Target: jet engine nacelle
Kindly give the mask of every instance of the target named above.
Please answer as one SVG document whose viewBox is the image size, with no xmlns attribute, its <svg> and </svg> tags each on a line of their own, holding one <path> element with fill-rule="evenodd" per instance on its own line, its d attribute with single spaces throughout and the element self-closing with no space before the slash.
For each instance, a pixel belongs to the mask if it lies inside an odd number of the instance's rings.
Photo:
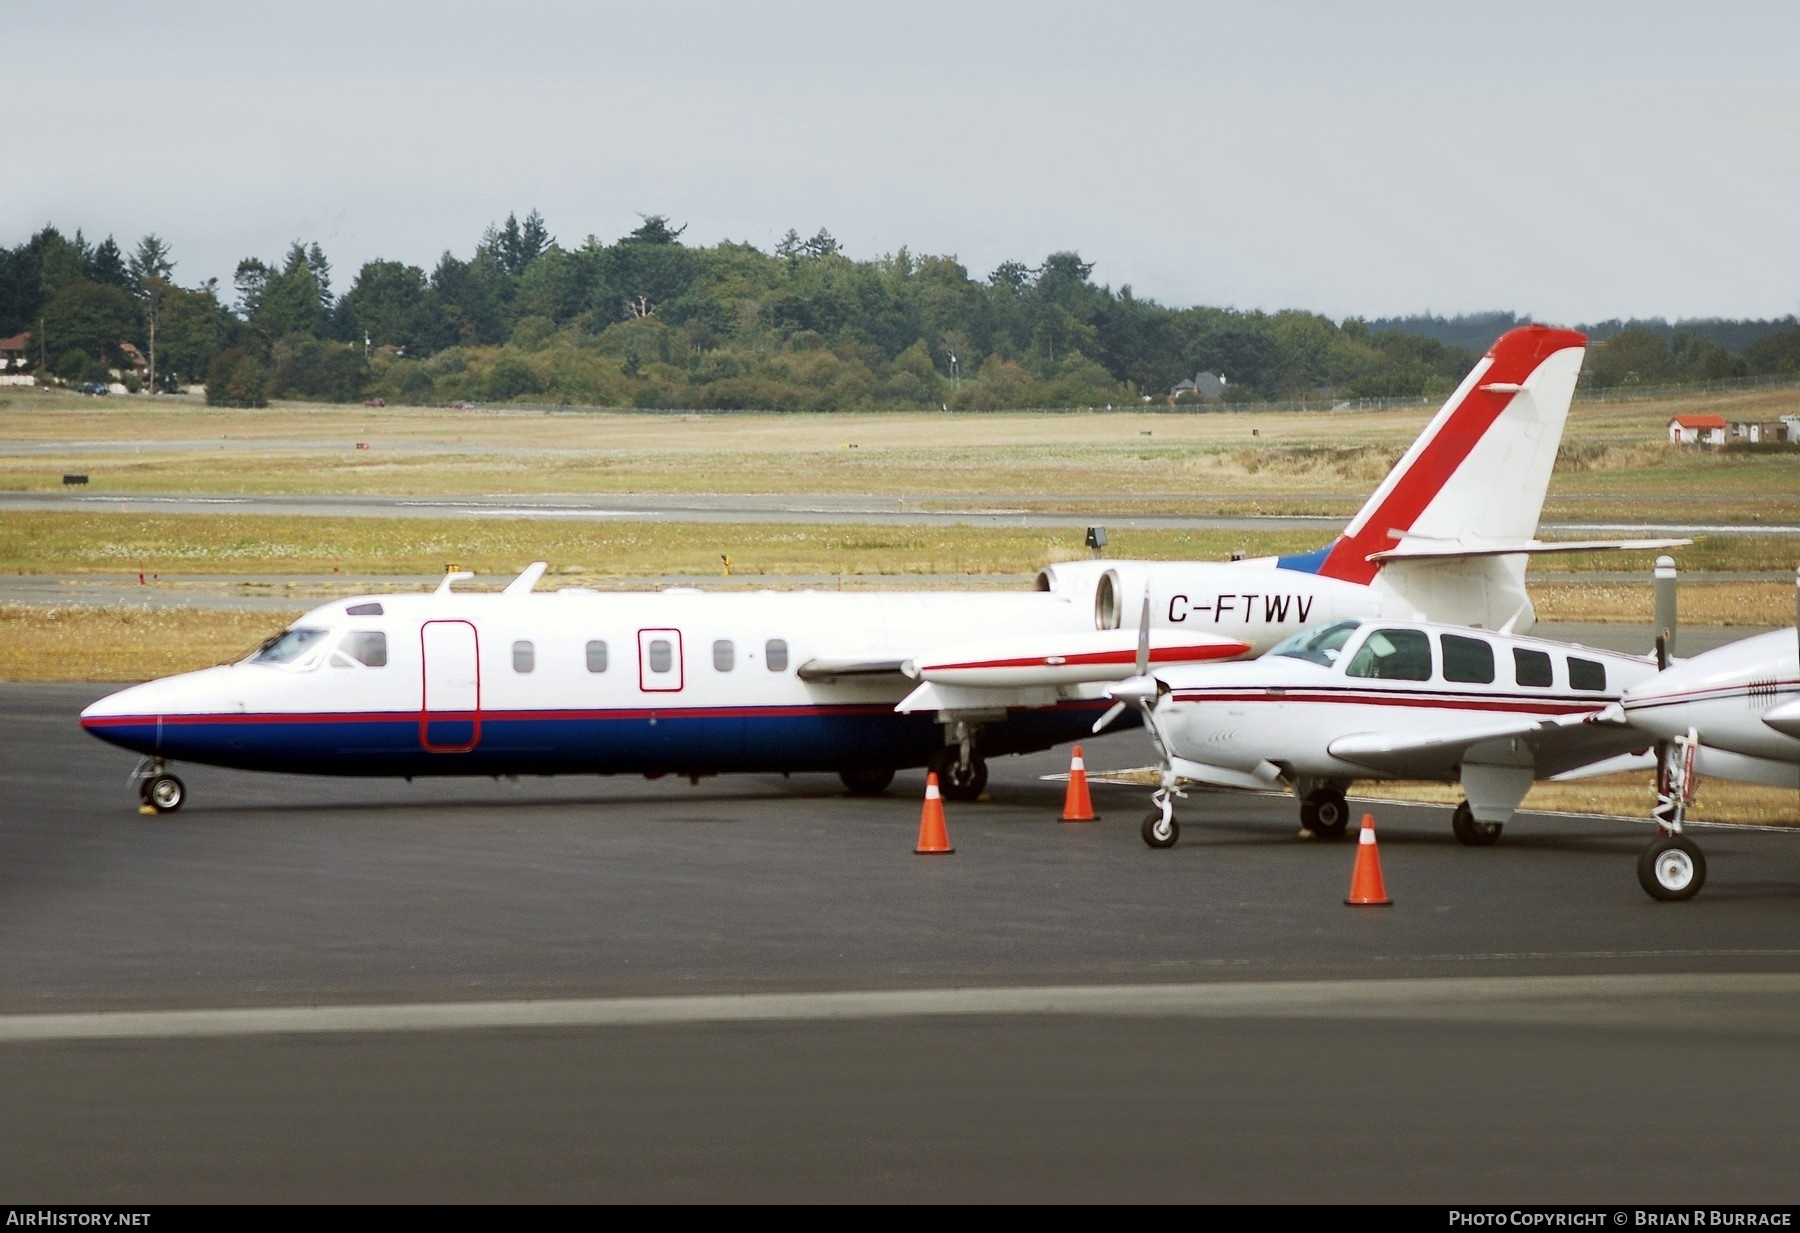
<svg viewBox="0 0 1800 1233">
<path fill-rule="evenodd" d="M 1384 611 L 1384 593 L 1370 587 L 1276 565 L 1272 559 L 1223 563 L 1112 560 L 1077 561 L 1046 566 L 1037 577 L 1037 589 L 1091 604 L 1096 630 L 1134 629 L 1148 597 L 1150 626 L 1235 638 L 1259 653 L 1306 626 L 1342 619 L 1400 615 Z"/>
</svg>

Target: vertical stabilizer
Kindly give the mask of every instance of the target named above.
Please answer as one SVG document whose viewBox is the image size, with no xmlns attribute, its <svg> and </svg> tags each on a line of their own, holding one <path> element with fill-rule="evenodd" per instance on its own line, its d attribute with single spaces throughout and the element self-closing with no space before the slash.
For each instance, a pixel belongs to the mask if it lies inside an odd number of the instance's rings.
<svg viewBox="0 0 1800 1233">
<path fill-rule="evenodd" d="M 1570 330 L 1534 325 L 1509 331 L 1485 354 L 1316 567 L 1322 575 L 1367 585 L 1382 567 L 1368 559 L 1374 553 L 1393 551 L 1406 538 L 1471 548 L 1532 541 L 1585 351 L 1586 336 Z M 1514 563 L 1522 581 L 1522 563 Z"/>
</svg>

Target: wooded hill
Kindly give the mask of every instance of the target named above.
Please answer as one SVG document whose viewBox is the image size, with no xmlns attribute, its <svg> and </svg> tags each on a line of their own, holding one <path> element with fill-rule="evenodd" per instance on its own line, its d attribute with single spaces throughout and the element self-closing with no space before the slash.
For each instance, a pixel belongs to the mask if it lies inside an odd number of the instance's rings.
<svg viewBox="0 0 1800 1233">
<path fill-rule="evenodd" d="M 296 241 L 280 261 L 244 258 L 230 288 L 179 285 L 171 252 L 154 233 L 126 255 L 110 237 L 96 245 L 48 226 L 0 256 L 0 338 L 31 333 L 25 361 L 53 378 L 80 383 L 119 370 L 132 387 L 151 379 L 122 344 L 130 343 L 155 363 L 154 382 L 165 390 L 205 382 L 211 401 L 260 406 L 271 397 L 426 404 L 472 401 L 711 409 L 814 410 L 944 407 L 972 410 L 1168 403 L 1177 384 L 1204 371 L 1225 376 L 1224 402 L 1447 394 L 1484 347 L 1517 320 L 1510 315 L 1341 321 L 1297 310 L 1269 313 L 1213 307 L 1171 308 L 1092 280 L 1094 265 L 1074 252 L 1051 253 L 1034 266 L 1011 260 L 978 278 L 953 257 L 898 253 L 854 261 L 824 229 L 805 240 L 792 230 L 770 253 L 735 241 L 690 247 L 665 216 L 652 216 L 617 241 L 560 245 L 536 211 L 488 228 L 467 259 L 446 251 L 431 270 L 394 260 L 368 261 L 339 295 L 322 247 Z M 1800 370 L 1800 324 L 1715 322 L 1706 332 L 1640 321 L 1608 331 L 1589 357 L 1587 385 L 1697 381 Z"/>
</svg>

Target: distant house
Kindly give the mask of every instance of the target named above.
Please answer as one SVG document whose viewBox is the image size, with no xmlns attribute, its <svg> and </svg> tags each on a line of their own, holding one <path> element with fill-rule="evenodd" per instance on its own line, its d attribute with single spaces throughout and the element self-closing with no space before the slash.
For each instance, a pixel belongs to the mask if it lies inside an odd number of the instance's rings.
<svg viewBox="0 0 1800 1233">
<path fill-rule="evenodd" d="M 1668 422 L 1669 441 L 1679 444 L 1724 445 L 1727 423 L 1723 417 L 1715 414 L 1691 414 L 1674 416 Z"/>
<path fill-rule="evenodd" d="M 1214 402 L 1222 400 L 1228 383 L 1224 376 L 1208 372 L 1200 372 L 1193 379 L 1180 381 L 1170 390 L 1171 401 L 1182 400 Z"/>
<path fill-rule="evenodd" d="M 8 338 L 0 339 L 0 371 L 16 369 L 26 366 L 31 337 L 28 331 Z"/>
<path fill-rule="evenodd" d="M 11 386 L 30 386 L 36 383 L 35 376 L 25 371 L 29 366 L 29 350 L 32 336 L 27 332 L 0 340 L 0 385 Z"/>
</svg>

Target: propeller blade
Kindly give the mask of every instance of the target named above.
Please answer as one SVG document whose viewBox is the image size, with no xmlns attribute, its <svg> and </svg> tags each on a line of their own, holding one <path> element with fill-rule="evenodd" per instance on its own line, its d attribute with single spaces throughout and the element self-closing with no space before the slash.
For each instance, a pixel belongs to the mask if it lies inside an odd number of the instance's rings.
<svg viewBox="0 0 1800 1233">
<path fill-rule="evenodd" d="M 1800 649 L 1800 567 L 1796 567 L 1796 621 L 1797 649 Z"/>
<path fill-rule="evenodd" d="M 1150 591 L 1147 583 L 1140 617 L 1138 646 L 1136 662 L 1136 675 L 1143 678 L 1148 672 L 1150 649 Z"/>
<path fill-rule="evenodd" d="M 1096 735 L 1119 717 L 1127 709 L 1129 704 L 1124 701 L 1116 701 L 1093 725 L 1092 730 Z"/>
</svg>

